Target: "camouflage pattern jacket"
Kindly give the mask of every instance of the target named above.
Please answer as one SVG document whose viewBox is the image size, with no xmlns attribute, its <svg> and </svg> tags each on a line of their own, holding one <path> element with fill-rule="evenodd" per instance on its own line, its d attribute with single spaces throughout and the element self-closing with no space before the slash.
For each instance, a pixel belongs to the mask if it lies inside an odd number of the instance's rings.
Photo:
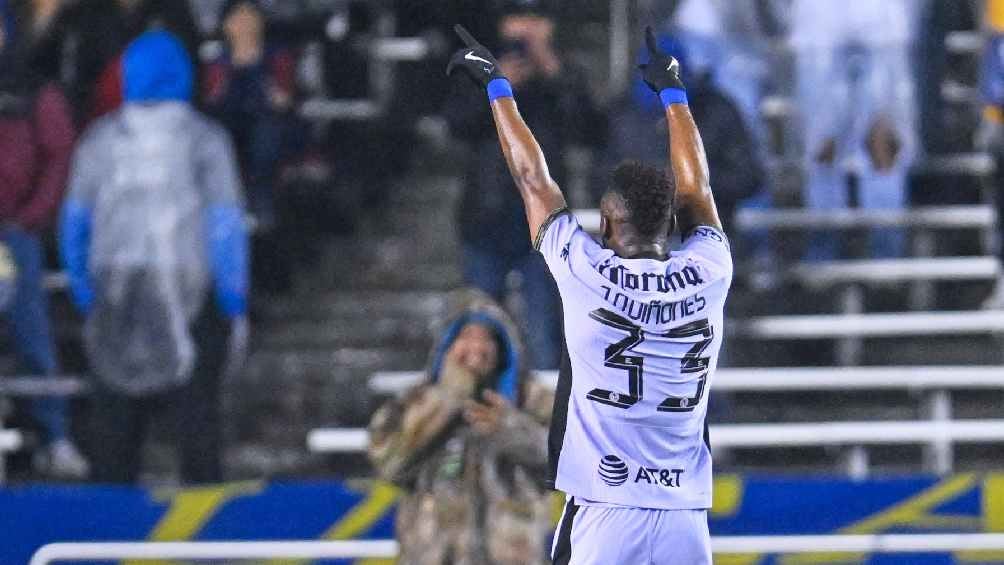
<svg viewBox="0 0 1004 565">
<path fill-rule="evenodd" d="M 426 382 L 384 405 L 372 418 L 370 457 L 381 477 L 400 485 L 405 491 L 398 510 L 396 529 L 401 548 L 399 565 L 530 565 L 547 562 L 546 540 L 550 531 L 548 492 L 543 482 L 547 463 L 547 425 L 554 394 L 541 384 L 530 381 L 520 364 L 523 346 L 514 325 L 504 312 L 481 294 L 465 292 L 434 352 Z M 443 356 L 458 329 L 472 314 L 493 320 L 508 350 L 510 366 L 517 376 L 513 408 L 506 413 L 497 432 L 487 436 L 476 435 L 462 418 L 464 400 L 437 382 Z"/>
</svg>

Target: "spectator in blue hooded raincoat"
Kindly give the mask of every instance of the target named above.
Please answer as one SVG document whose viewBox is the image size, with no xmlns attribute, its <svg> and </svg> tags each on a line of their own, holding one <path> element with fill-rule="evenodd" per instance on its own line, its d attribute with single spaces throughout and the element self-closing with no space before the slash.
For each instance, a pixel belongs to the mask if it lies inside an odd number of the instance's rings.
<svg viewBox="0 0 1004 565">
<path fill-rule="evenodd" d="M 92 124 L 74 154 L 69 191 L 61 216 L 60 250 L 76 305 L 86 315 L 85 344 L 96 387 L 93 433 L 100 439 L 93 454 L 94 478 L 102 482 L 134 482 L 138 476 L 141 444 L 152 412 L 165 410 L 175 427 L 181 455 L 181 479 L 189 484 L 222 480 L 219 399 L 221 372 L 243 353 L 247 332 L 247 236 L 243 221 L 240 179 L 231 140 L 221 126 L 194 110 L 190 103 L 193 87 L 193 67 L 180 41 L 166 31 L 145 32 L 128 46 L 122 61 L 124 107 Z"/>
</svg>

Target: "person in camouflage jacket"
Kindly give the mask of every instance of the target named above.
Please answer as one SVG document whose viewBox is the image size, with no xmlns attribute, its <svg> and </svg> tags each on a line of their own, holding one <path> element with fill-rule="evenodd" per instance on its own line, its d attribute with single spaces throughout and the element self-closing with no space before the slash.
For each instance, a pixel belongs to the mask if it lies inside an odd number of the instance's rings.
<svg viewBox="0 0 1004 565">
<path fill-rule="evenodd" d="M 522 340 L 510 318 L 487 295 L 464 291 L 434 350 L 426 380 L 400 398 L 388 402 L 375 414 L 370 425 L 371 443 L 369 454 L 380 476 L 401 486 L 405 492 L 398 509 L 396 530 L 401 549 L 399 565 L 529 565 L 547 562 L 546 540 L 550 532 L 548 492 L 543 482 L 547 464 L 547 426 L 554 394 L 546 387 L 530 379 L 524 367 Z"/>
</svg>

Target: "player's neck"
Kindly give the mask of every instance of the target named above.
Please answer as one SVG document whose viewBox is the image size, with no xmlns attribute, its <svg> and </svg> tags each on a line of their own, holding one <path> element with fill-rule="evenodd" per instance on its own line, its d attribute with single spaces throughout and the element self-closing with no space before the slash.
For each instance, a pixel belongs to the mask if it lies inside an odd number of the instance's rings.
<svg viewBox="0 0 1004 565">
<path fill-rule="evenodd" d="M 646 259 L 665 260 L 667 257 L 666 244 L 663 242 L 644 242 L 631 241 L 610 246 L 619 257 L 626 259 Z"/>
</svg>

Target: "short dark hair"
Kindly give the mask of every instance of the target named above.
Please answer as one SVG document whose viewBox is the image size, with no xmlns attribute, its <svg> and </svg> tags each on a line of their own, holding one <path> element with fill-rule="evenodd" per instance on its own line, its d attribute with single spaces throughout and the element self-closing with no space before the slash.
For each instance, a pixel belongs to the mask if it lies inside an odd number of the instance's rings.
<svg viewBox="0 0 1004 565">
<path fill-rule="evenodd" d="M 655 237 L 661 235 L 660 230 L 665 230 L 672 216 L 675 193 L 675 184 L 673 179 L 662 170 L 631 160 L 620 163 L 613 172 L 610 191 L 621 197 L 628 213 L 630 223 L 642 237 Z"/>
</svg>

